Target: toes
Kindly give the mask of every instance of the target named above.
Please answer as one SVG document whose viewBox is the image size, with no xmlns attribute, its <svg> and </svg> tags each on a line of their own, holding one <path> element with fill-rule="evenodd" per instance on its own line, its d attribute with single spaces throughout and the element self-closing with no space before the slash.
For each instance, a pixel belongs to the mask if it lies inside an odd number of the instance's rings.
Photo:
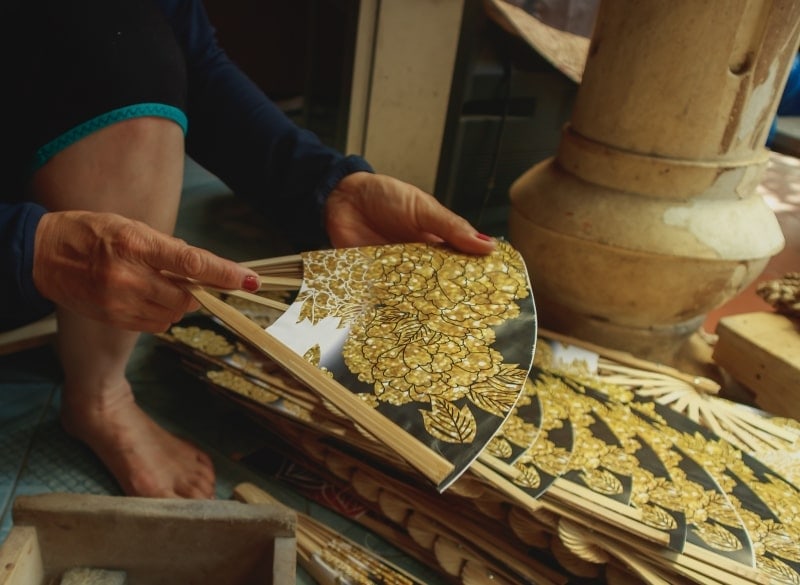
<svg viewBox="0 0 800 585">
<path fill-rule="evenodd" d="M 215 485 L 216 481 L 213 463 L 210 457 L 205 453 L 201 451 L 197 451 L 195 456 L 194 463 L 191 469 L 185 469 L 181 475 L 175 478 L 176 483 L 175 490 L 179 497 L 194 499 L 213 499 L 215 496 Z"/>
<path fill-rule="evenodd" d="M 181 483 L 181 485 L 176 487 L 176 492 L 178 497 L 190 499 L 215 499 L 215 485 L 212 474 L 210 481 L 206 474 L 197 474 Z"/>
<path fill-rule="evenodd" d="M 136 474 L 130 476 L 127 481 L 119 481 L 126 495 L 137 497 L 164 498 L 175 498 L 180 496 L 175 493 L 170 486 L 161 482 L 158 476 L 147 474 Z"/>
</svg>

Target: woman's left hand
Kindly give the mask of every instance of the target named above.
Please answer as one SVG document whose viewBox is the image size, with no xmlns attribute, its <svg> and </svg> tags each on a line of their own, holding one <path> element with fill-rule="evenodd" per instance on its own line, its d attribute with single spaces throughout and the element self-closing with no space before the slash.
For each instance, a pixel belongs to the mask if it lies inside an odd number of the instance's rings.
<svg viewBox="0 0 800 585">
<path fill-rule="evenodd" d="M 493 239 L 480 233 L 465 219 L 445 207 L 431 195 L 409 184 L 389 176 L 364 172 L 357 172 L 345 177 L 329 195 L 325 209 L 325 226 L 332 244 L 336 247 L 350 247 L 401 242 L 445 242 L 462 252 L 477 254 L 488 254 L 496 247 Z"/>
</svg>

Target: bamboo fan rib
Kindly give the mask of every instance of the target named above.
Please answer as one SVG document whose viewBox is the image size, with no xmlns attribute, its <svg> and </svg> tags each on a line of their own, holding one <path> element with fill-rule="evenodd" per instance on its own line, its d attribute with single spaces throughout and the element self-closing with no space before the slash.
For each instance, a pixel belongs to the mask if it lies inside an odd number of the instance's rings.
<svg viewBox="0 0 800 585">
<path fill-rule="evenodd" d="M 519 398 L 532 361 L 536 337 L 536 315 L 524 262 L 518 252 L 502 241 L 488 257 L 460 254 L 442 245 L 403 244 L 311 252 L 293 256 L 244 263 L 261 274 L 263 292 L 301 285 L 294 302 L 288 304 L 243 292 L 229 295 L 283 311 L 281 316 L 264 330 L 223 300 L 194 283 L 186 286 L 202 306 L 260 351 L 269 356 L 338 411 L 395 452 L 443 491 L 460 476 L 500 428 Z"/>
<path fill-rule="evenodd" d="M 706 393 L 715 394 L 719 392 L 720 386 L 716 381 L 700 376 L 694 376 L 683 372 L 673 367 L 635 357 L 631 353 L 606 348 L 549 330 L 541 329 L 539 334 L 548 339 L 568 345 L 572 345 L 584 348 L 619 364 L 628 366 L 633 370 L 637 370 L 642 373 L 651 372 L 664 375 L 674 380 L 680 380 L 702 392 Z"/>
<path fill-rule="evenodd" d="M 421 581 L 369 550 L 340 535 L 326 525 L 307 515 L 297 512 L 297 552 L 299 564 L 322 585 L 334 585 L 344 583 L 407 585 L 424 585 Z M 234 499 L 251 504 L 276 503 L 277 500 L 254 484 L 246 482 L 236 485 L 233 494 Z"/>
</svg>

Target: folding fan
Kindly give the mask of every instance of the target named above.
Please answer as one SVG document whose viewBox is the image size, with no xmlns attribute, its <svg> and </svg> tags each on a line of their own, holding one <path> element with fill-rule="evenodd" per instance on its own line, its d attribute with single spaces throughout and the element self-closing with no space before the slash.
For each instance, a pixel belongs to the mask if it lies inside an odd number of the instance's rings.
<svg viewBox="0 0 800 585">
<path fill-rule="evenodd" d="M 264 288 L 299 286 L 294 302 L 287 304 L 244 293 L 234 295 L 262 301 L 285 312 L 265 329 L 223 299 L 194 283 L 186 286 L 206 309 L 246 340 L 433 482 L 443 491 L 464 471 L 496 433 L 518 401 L 531 366 L 536 337 L 536 313 L 523 259 L 508 243 L 500 241 L 491 255 L 475 256 L 458 253 L 441 244 L 402 244 L 316 251 L 296 256 L 245 263 L 261 274 Z"/>
<path fill-rule="evenodd" d="M 750 585 L 760 583 L 800 584 L 800 489 L 770 463 L 741 449 L 649 392 L 647 373 L 666 375 L 663 365 L 643 363 L 635 374 L 621 377 L 619 370 L 606 363 L 610 350 L 595 358 L 602 370 L 591 376 L 580 366 L 570 370 L 547 356 L 556 353 L 545 341 L 551 334 L 540 330 L 536 363 L 530 372 L 523 392 L 502 426 L 469 468 L 443 495 L 420 485 L 411 469 L 373 438 L 359 432 L 337 411 L 323 409 L 321 399 L 301 384 L 275 392 L 286 403 L 306 396 L 310 421 L 269 398 L 276 405 L 255 413 L 272 436 L 269 447 L 305 466 L 312 462 L 313 472 L 354 491 L 388 531 L 391 540 L 402 547 L 407 538 L 431 553 L 430 563 L 465 583 L 528 583 L 533 573 L 538 583 L 563 583 L 568 581 L 549 576 L 537 553 L 549 550 L 563 569 L 590 576 L 624 567 L 648 584 L 705 583 L 720 585 Z M 171 336 L 198 351 L 186 359 L 197 359 L 196 373 L 217 372 L 222 363 L 240 378 L 234 379 L 235 395 L 250 395 L 246 381 L 270 381 L 259 363 L 275 363 L 261 354 L 243 355 L 241 342 L 228 332 L 227 342 L 211 331 L 212 318 L 197 316 L 173 327 Z M 775 442 L 774 455 L 786 461 L 796 451 Z M 710 386 L 709 382 L 685 376 L 676 382 Z M 486 578 L 475 581 L 473 573 L 478 566 Z M 210 385 L 227 386 L 215 377 Z M 368 448 L 371 440 L 381 451 Z M 616 357 L 630 363 L 630 355 Z"/>
</svg>

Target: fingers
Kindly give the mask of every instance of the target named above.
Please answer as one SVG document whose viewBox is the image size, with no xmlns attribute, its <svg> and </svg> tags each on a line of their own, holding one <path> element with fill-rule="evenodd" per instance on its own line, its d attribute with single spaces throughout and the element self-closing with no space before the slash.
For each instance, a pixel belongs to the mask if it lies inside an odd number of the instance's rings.
<svg viewBox="0 0 800 585">
<path fill-rule="evenodd" d="M 445 241 L 459 251 L 475 254 L 489 254 L 495 249 L 495 243 L 492 238 L 481 233 L 472 226 L 466 219 L 455 213 L 443 205 L 433 196 L 411 185 L 397 181 L 397 188 L 404 196 L 410 212 L 409 223 L 416 227 L 418 239 L 424 241 Z"/>
<path fill-rule="evenodd" d="M 192 279 L 217 288 L 255 290 L 260 286 L 257 273 L 240 265 L 161 233 L 143 223 L 130 220 L 114 214 L 69 211 L 45 214 L 37 228 L 33 270 L 34 284 L 42 295 L 59 305 L 83 315 L 123 329 L 152 332 L 164 331 L 187 312 L 198 308 L 197 302 L 168 273 Z"/>
<path fill-rule="evenodd" d="M 424 205 L 418 214 L 418 222 L 423 231 L 434 234 L 460 251 L 473 254 L 490 254 L 494 249 L 496 244 L 492 238 L 479 232 L 465 219 L 433 200 L 428 205 Z"/>
<path fill-rule="evenodd" d="M 342 179 L 326 203 L 326 227 L 332 243 L 336 246 L 355 246 L 407 241 L 426 242 L 446 242 L 464 253 L 487 254 L 494 249 L 495 243 L 493 239 L 480 233 L 466 220 L 444 206 L 433 196 L 409 184 L 385 175 L 365 173 L 355 173 Z"/>
<path fill-rule="evenodd" d="M 220 257 L 206 250 L 189 245 L 179 239 L 164 235 L 152 229 L 140 251 L 143 261 L 152 268 L 160 272 L 164 271 L 195 280 L 205 285 L 223 289 L 244 289 L 252 292 L 259 288 L 259 277 L 255 272 L 237 263 Z"/>
</svg>

